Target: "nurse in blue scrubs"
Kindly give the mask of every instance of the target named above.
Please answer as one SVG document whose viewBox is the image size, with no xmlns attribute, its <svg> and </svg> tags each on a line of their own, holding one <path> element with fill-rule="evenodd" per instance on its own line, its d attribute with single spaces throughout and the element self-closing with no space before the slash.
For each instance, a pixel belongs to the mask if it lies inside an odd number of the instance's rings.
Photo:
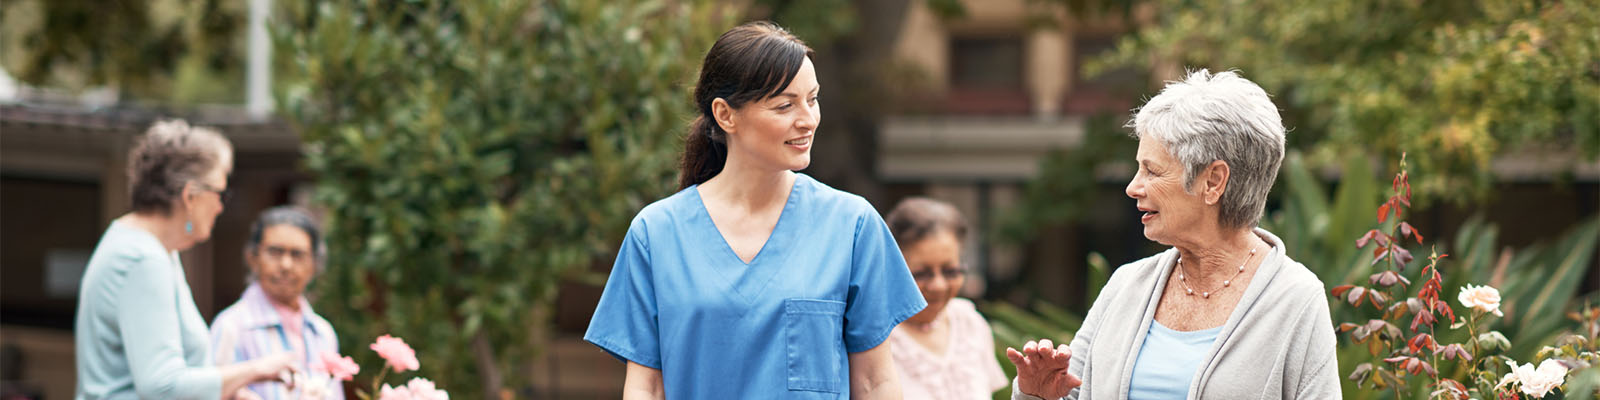
<svg viewBox="0 0 1600 400">
<path fill-rule="evenodd" d="M 768 22 L 753 22 L 723 33 L 705 57 L 694 96 L 699 113 L 687 136 L 679 192 L 645 207 L 632 221 L 585 338 L 626 363 L 624 399 L 901 399 L 901 393 L 886 339 L 895 326 L 926 306 L 885 223 L 865 199 L 827 186 L 795 170 L 806 168 L 821 115 L 818 85 L 809 47 L 784 29 Z"/>
</svg>

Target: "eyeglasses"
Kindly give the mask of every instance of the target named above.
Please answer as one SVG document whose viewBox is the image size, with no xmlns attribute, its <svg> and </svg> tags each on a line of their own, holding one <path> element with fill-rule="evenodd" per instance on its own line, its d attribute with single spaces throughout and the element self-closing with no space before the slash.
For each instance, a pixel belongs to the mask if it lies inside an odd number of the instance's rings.
<svg viewBox="0 0 1600 400">
<path fill-rule="evenodd" d="M 964 277 L 967 272 L 967 268 L 963 266 L 955 266 L 957 267 L 937 268 L 931 268 L 915 272 L 912 274 L 915 281 L 920 283 L 929 281 L 936 275 L 942 276 L 945 280 L 951 280 Z"/>
<path fill-rule="evenodd" d="M 289 248 L 273 245 L 268 245 L 263 247 L 263 252 L 268 259 L 280 259 L 287 255 L 293 263 L 302 263 L 310 260 L 310 252 L 306 250 L 294 248 Z"/>
<path fill-rule="evenodd" d="M 233 193 L 231 188 L 217 189 L 207 184 L 195 181 L 191 181 L 194 185 L 202 190 L 215 193 L 219 196 L 219 200 L 223 203 L 226 203 L 232 197 Z"/>
</svg>

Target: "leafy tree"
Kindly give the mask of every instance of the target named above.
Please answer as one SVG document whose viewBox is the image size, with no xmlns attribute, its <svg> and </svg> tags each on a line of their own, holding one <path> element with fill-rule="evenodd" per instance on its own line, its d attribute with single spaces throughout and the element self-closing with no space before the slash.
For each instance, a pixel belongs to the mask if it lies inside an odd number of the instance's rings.
<svg viewBox="0 0 1600 400">
<path fill-rule="evenodd" d="M 1393 156 L 1409 149 L 1416 172 L 1418 197 L 1464 201 L 1484 197 L 1493 178 L 1488 167 L 1494 156 L 1520 150 L 1549 151 L 1577 150 L 1585 160 L 1600 157 L 1600 37 L 1593 28 L 1600 24 L 1600 7 L 1583 0 L 1515 0 L 1433 1 L 1387 0 L 1197 2 L 1184 0 L 1151 0 L 1140 4 L 1154 11 L 1135 33 L 1122 41 L 1116 52 L 1090 67 L 1091 71 L 1120 66 L 1138 66 L 1150 71 L 1185 66 L 1237 69 L 1275 95 L 1275 103 L 1283 108 L 1292 146 L 1309 149 L 1312 162 L 1336 166 L 1350 153 Z"/>
<path fill-rule="evenodd" d="M 342 348 L 368 366 L 378 364 L 365 345 L 384 332 L 405 338 L 418 349 L 423 374 L 458 396 L 491 398 L 527 382 L 517 369 L 537 351 L 529 337 L 544 326 L 559 283 L 594 263 L 607 263 L 632 216 L 648 202 L 671 192 L 682 127 L 693 112 L 687 95 L 699 56 L 731 22 L 711 16 L 714 9 L 698 2 L 548 0 L 523 2 L 489 0 L 378 2 L 284 1 L 273 25 L 277 60 L 288 73 L 278 95 L 280 107 L 305 139 L 308 169 L 317 177 L 316 201 L 328 209 L 330 259 L 318 288 L 321 307 L 340 333 Z"/>
<path fill-rule="evenodd" d="M 20 81 L 35 85 L 77 90 L 98 86 L 117 88 L 123 97 L 181 103 L 242 101 L 246 2 L 217 0 L 119 1 L 53 0 L 19 0 L 5 2 L 0 8 L 0 61 Z"/>
</svg>

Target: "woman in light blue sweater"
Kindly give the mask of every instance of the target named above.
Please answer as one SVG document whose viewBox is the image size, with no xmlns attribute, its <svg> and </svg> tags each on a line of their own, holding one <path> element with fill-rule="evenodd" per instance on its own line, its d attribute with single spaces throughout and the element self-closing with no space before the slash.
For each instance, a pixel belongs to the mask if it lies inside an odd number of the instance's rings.
<svg viewBox="0 0 1600 400">
<path fill-rule="evenodd" d="M 192 127 L 181 121 L 167 121 L 154 124 L 129 154 L 132 212 L 112 222 L 92 255 L 82 280 L 75 327 L 77 399 L 219 399 L 253 382 L 276 379 L 291 369 L 291 356 L 286 353 L 225 367 L 211 367 L 209 332 L 194 303 L 178 253 L 208 239 L 217 216 L 222 211 L 232 164 L 232 147 L 224 137 L 212 130 Z"/>
</svg>

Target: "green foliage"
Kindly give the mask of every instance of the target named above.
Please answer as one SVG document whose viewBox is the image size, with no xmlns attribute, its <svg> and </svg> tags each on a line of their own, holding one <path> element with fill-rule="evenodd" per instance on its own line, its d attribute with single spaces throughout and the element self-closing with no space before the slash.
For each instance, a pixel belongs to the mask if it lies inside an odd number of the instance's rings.
<svg viewBox="0 0 1600 400">
<path fill-rule="evenodd" d="M 248 2 L 242 1 L 202 0 L 136 1 L 19 0 L 4 2 L 0 10 L 0 63 L 20 80 L 31 84 L 76 90 L 102 85 L 121 89 L 125 96 L 181 103 L 242 101 L 245 23 Z"/>
<path fill-rule="evenodd" d="M 341 335 L 341 348 L 371 370 L 379 363 L 365 345 L 384 332 L 406 339 L 419 351 L 420 372 L 460 398 L 476 398 L 526 384 L 519 368 L 537 352 L 531 337 L 549 322 L 538 316 L 551 306 L 559 283 L 595 263 L 608 264 L 632 216 L 648 202 L 671 192 L 681 129 L 692 111 L 686 89 L 693 80 L 695 60 L 728 23 L 712 17 L 700 2 L 548 0 L 531 2 L 488 0 L 383 2 L 282 1 L 273 26 L 277 62 L 289 73 L 278 95 L 280 107 L 305 140 L 306 167 L 316 176 L 316 201 L 328 208 L 329 271 L 316 283 L 320 307 Z"/>
<path fill-rule="evenodd" d="M 1584 220 L 1551 242 L 1512 250 L 1497 242 L 1497 228 L 1476 217 L 1468 220 L 1453 236 L 1429 235 L 1423 243 L 1449 255 L 1441 264 L 1443 276 L 1441 299 L 1454 305 L 1460 288 L 1469 283 L 1499 288 L 1505 318 L 1494 318 L 1481 326 L 1485 339 L 1479 339 L 1461 326 L 1437 329 L 1435 339 L 1440 345 L 1476 343 L 1491 355 L 1513 359 L 1525 363 L 1536 359 L 1539 349 L 1554 343 L 1574 326 L 1560 316 L 1577 304 L 1597 298 L 1576 291 L 1600 243 L 1600 216 Z M 1291 151 L 1280 174 L 1284 188 L 1282 208 L 1268 216 L 1261 225 L 1282 237 L 1291 257 L 1309 267 L 1329 288 L 1349 284 L 1368 284 L 1369 275 L 1380 271 L 1374 267 L 1372 252 L 1362 251 L 1354 244 L 1378 211 L 1379 189 L 1365 156 L 1353 156 L 1346 161 L 1338 189 L 1330 199 L 1299 153 Z M 1355 346 L 1342 336 L 1339 357 L 1342 376 L 1350 375 L 1358 364 L 1371 359 L 1367 345 Z M 1377 317 L 1371 307 L 1348 306 L 1338 299 L 1331 299 L 1332 318 L 1339 322 L 1362 322 Z M 1440 366 L 1440 376 L 1470 383 L 1466 367 Z M 1388 394 L 1357 389 L 1354 384 L 1346 384 L 1344 397 L 1354 399 L 1382 397 Z M 1419 385 L 1406 388 L 1410 397 L 1423 398 L 1435 389 Z M 1417 272 L 1428 259 L 1419 256 L 1405 271 Z M 1379 224 L 1379 231 L 1392 231 L 1396 221 Z M 1409 333 L 1409 317 L 1398 327 Z"/>
<path fill-rule="evenodd" d="M 1590 161 L 1600 156 L 1600 32 L 1600 8 L 1585 0 L 1535 1 L 1270 0 L 1223 2 L 1151 0 L 1154 16 L 1121 42 L 1117 51 L 1086 68 L 1091 73 L 1128 65 L 1156 71 L 1183 66 L 1237 69 L 1276 96 L 1275 103 L 1283 108 L 1292 146 L 1310 150 L 1313 159 L 1335 166 L 1346 153 L 1397 154 L 1402 148 L 1414 150 L 1418 196 L 1464 200 L 1485 195 L 1490 184 L 1490 157 L 1525 147 L 1554 152 L 1577 149 Z"/>
<path fill-rule="evenodd" d="M 1007 377 L 1015 377 L 1017 372 L 1004 353 L 1007 347 L 1020 348 L 1029 340 L 1049 339 L 1056 343 L 1067 344 L 1071 342 L 1073 335 L 1083 324 L 1083 317 L 1071 311 L 1043 301 L 1035 301 L 1028 310 L 1003 302 L 987 302 L 980 307 L 992 327 L 996 356 Z M 1097 253 L 1092 253 L 1087 257 L 1089 266 L 1088 299 L 1094 299 L 1109 278 L 1110 268 L 1104 257 Z M 1009 385 L 993 394 L 994 400 L 1010 399 L 1011 389 Z"/>
<path fill-rule="evenodd" d="M 1112 165 L 1117 161 L 1126 161 L 1130 165 L 1138 143 L 1120 126 L 1127 116 L 1108 114 L 1101 114 L 1089 118 L 1086 123 L 1083 143 L 1074 148 L 1054 150 L 1040 161 L 1040 176 L 1025 185 L 1022 196 L 1017 203 L 1002 212 L 992 231 L 999 240 L 1010 242 L 1023 242 L 1038 235 L 1041 229 L 1078 220 L 1086 212 L 1094 210 L 1094 197 L 1100 190 L 1100 166 Z"/>
</svg>

